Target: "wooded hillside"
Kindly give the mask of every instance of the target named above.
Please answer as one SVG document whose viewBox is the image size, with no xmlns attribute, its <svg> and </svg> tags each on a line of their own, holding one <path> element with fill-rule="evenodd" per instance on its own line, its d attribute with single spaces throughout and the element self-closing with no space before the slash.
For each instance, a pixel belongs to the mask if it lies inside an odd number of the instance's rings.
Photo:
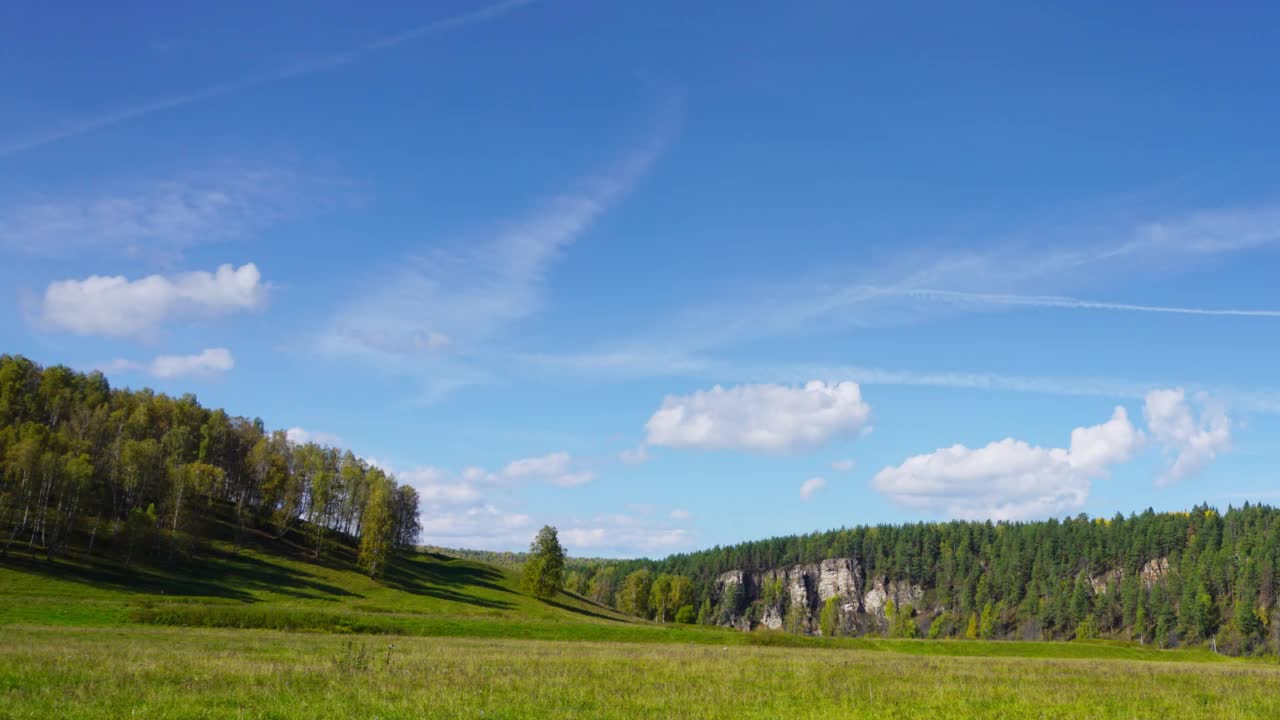
<svg viewBox="0 0 1280 720">
<path fill-rule="evenodd" d="M 0 355 L 0 533 L 0 557 L 18 548 L 52 558 L 70 548 L 128 564 L 144 558 L 165 562 L 198 553 L 203 541 L 227 535 L 238 545 L 249 528 L 281 537 L 291 531 L 301 532 L 312 557 L 321 557 L 337 534 L 359 541 L 359 564 L 371 575 L 380 575 L 394 553 L 415 543 L 419 529 L 417 492 L 348 452 L 311 443 L 293 444 L 283 431 L 267 431 L 261 420 L 229 416 L 224 410 L 204 408 L 191 394 L 176 398 L 146 390 L 113 389 L 100 372 L 81 374 L 61 366 L 42 368 L 22 356 Z"/>
</svg>

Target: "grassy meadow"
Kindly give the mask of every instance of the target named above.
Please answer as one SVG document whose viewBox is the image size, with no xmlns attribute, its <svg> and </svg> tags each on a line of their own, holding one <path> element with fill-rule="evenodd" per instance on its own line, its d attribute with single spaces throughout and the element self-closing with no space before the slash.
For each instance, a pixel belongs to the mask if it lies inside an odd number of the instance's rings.
<svg viewBox="0 0 1280 720">
<path fill-rule="evenodd" d="M 1256 663 L 1154 663 L 1141 661 L 934 656 L 860 650 L 734 646 L 351 636 L 265 631 L 10 626 L 0 629 L 0 718 L 411 718 L 434 717 L 465 718 L 915 718 L 1168 718 L 1172 717 L 1271 718 L 1280 716 L 1280 669 Z"/>
<path fill-rule="evenodd" d="M 55 561 L 15 554 L 0 561 L 0 718 L 420 718 L 583 718 L 1056 717 L 1280 717 L 1280 667 L 1273 662 L 1230 659 L 1202 650 L 1163 651 L 1128 643 L 973 642 L 850 638 L 824 639 L 637 621 L 568 593 L 546 602 L 521 593 L 516 572 L 432 553 L 418 553 L 398 562 L 383 581 L 374 581 L 355 571 L 343 548 L 322 564 L 302 553 L 214 544 L 193 564 L 124 567 L 69 555 Z"/>
</svg>

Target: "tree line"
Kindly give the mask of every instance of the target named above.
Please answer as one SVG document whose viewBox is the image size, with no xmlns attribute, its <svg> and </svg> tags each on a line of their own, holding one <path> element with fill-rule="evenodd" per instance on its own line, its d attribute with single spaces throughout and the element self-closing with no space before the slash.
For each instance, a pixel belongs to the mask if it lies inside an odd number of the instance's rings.
<svg viewBox="0 0 1280 720">
<path fill-rule="evenodd" d="M 1232 653 L 1280 652 L 1280 509 L 1249 504 L 1223 512 L 1203 504 L 1187 512 L 1118 514 L 1111 518 L 1078 517 L 1031 522 L 934 522 L 856 527 L 742 543 L 652 560 L 601 561 L 566 573 L 565 588 L 630 614 L 669 620 L 672 611 L 696 622 L 719 623 L 736 614 L 758 613 L 779 603 L 768 586 L 750 603 L 736 589 L 716 596 L 715 579 L 729 570 L 760 572 L 834 558 L 852 558 L 858 562 L 865 582 L 880 578 L 920 587 L 923 599 L 914 606 L 888 606 L 876 632 L 907 637 L 1064 639 L 1119 638 L 1166 646 L 1205 644 Z"/>
<path fill-rule="evenodd" d="M 21 356 L 0 355 L 0 558 L 18 550 L 53 558 L 72 551 L 117 558 L 127 564 L 140 560 L 169 561 L 193 555 L 214 538 L 226 538 L 238 549 L 251 531 L 277 539 L 291 533 L 314 559 L 325 556 L 337 541 L 356 545 L 359 565 L 372 576 L 380 575 L 397 552 L 413 547 L 420 530 L 417 491 L 348 451 L 313 443 L 292 443 L 284 431 L 267 431 L 261 419 L 231 416 L 223 410 L 205 408 L 190 394 L 176 398 L 150 391 L 112 388 L 100 372 L 79 373 L 61 365 L 44 368 Z"/>
</svg>

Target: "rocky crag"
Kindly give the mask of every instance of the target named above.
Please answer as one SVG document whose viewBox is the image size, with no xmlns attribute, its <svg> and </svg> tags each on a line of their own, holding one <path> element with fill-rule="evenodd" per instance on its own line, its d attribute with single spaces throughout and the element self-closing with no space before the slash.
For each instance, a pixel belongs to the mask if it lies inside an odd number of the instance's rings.
<svg viewBox="0 0 1280 720">
<path fill-rule="evenodd" d="M 837 626 L 841 634 L 858 634 L 882 628 L 886 621 L 885 610 L 888 599 L 900 606 L 906 604 L 917 605 L 925 600 L 924 590 L 919 586 L 880 577 L 867 580 L 857 560 L 849 558 L 834 558 L 811 564 L 802 564 L 760 572 L 731 571 L 722 574 L 714 581 L 713 596 L 719 624 L 745 630 L 763 627 L 807 634 L 820 634 L 820 614 L 828 600 L 834 598 Z"/>
<path fill-rule="evenodd" d="M 831 558 L 820 562 L 754 572 L 735 570 L 723 573 L 716 578 L 712 591 L 716 623 L 745 631 L 761 627 L 803 634 L 820 635 L 821 613 L 828 600 L 834 598 L 837 632 L 844 636 L 886 631 L 888 624 L 886 609 L 890 600 L 899 608 L 910 605 L 922 632 L 927 629 L 931 620 L 947 609 L 938 605 L 933 595 L 920 585 L 883 577 L 867 578 L 857 560 L 852 558 Z M 1162 581 L 1168 573 L 1168 559 L 1158 558 L 1146 562 L 1138 574 L 1146 588 Z M 1114 570 L 1089 578 L 1095 593 L 1105 593 L 1116 587 L 1123 576 L 1122 571 Z"/>
</svg>

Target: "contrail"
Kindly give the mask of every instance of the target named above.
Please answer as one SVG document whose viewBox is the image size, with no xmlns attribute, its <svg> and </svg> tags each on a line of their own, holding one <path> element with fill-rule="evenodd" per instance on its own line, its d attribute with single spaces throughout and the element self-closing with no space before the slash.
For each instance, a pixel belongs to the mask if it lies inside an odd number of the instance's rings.
<svg viewBox="0 0 1280 720">
<path fill-rule="evenodd" d="M 995 305 L 1134 312 L 1208 316 L 1263 317 L 1275 318 L 1280 316 L 1280 310 L 1254 309 L 1222 309 L 1151 305 L 1095 301 L 1065 296 L 1051 296 L 981 293 L 922 288 L 912 289 L 873 287 L 868 289 L 871 295 L 911 297 L 946 301 L 982 303 Z"/>
<path fill-rule="evenodd" d="M 409 42 L 451 30 L 498 19 L 513 11 L 531 3 L 536 0 L 506 0 L 471 12 L 434 21 L 391 35 L 386 36 L 352 49 L 275 70 L 217 84 L 185 93 L 157 99 L 42 133 L 0 144 L 0 159 L 72 137 L 78 136 L 156 112 L 278 81 L 311 74 L 357 62 L 369 55 L 394 48 Z"/>
</svg>

